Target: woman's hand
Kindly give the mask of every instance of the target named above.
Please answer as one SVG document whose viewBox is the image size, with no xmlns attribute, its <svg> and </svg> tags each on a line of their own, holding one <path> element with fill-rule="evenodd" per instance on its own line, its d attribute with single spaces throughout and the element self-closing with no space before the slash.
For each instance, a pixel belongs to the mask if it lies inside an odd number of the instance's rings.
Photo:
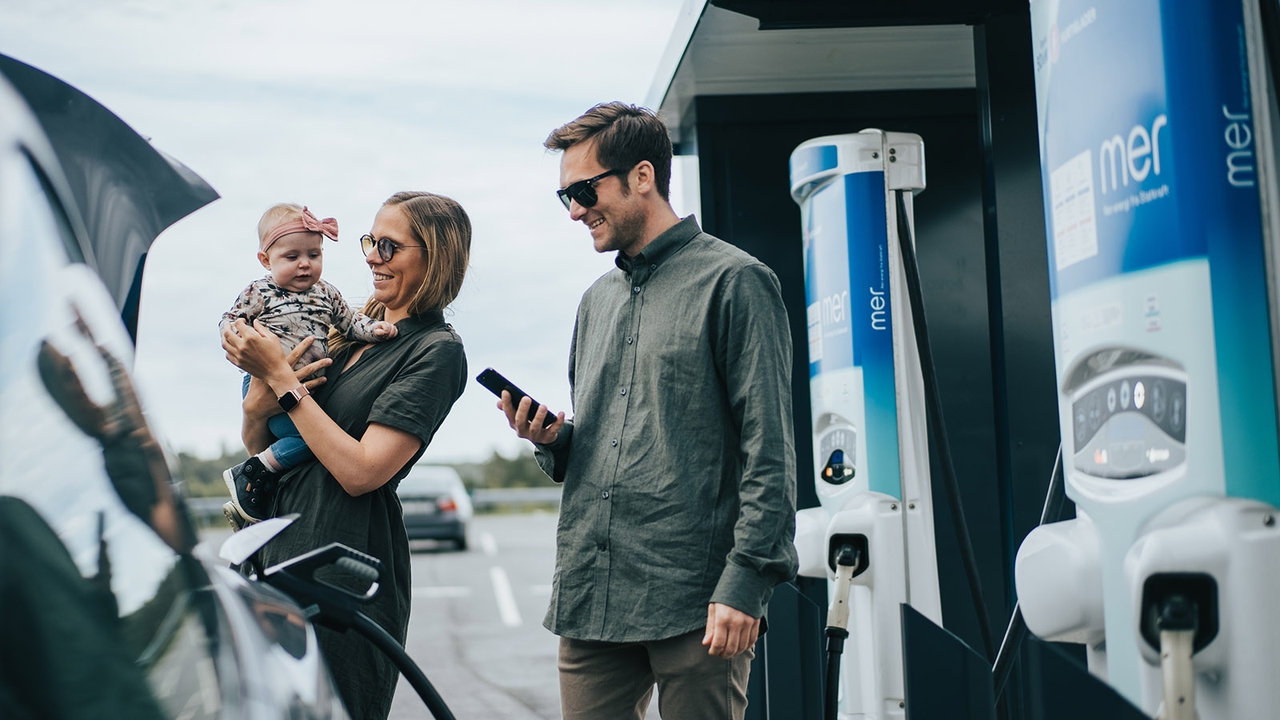
<svg viewBox="0 0 1280 720">
<path fill-rule="evenodd" d="M 237 319 L 234 324 L 224 328 L 222 335 L 222 345 L 229 361 L 252 376 L 268 381 L 293 374 L 292 367 L 278 337 L 259 321 L 254 321 L 252 327 L 242 319 Z M 290 353 L 296 361 L 301 355 L 299 350 L 308 347 L 314 339 L 305 339 Z"/>
<path fill-rule="evenodd" d="M 243 401 L 242 441 L 251 455 L 261 452 L 275 440 L 266 426 L 267 419 L 283 411 L 278 403 L 279 394 L 265 381 L 259 377 L 251 376 L 249 385 Z M 326 381 L 324 376 L 303 380 L 309 376 L 318 372 L 332 363 L 331 359 L 323 358 L 290 373 L 296 378 L 293 382 L 300 382 L 311 391 Z M 306 338 L 283 358 L 290 368 L 314 342 L 314 338 Z M 229 344 L 224 332 L 224 349 Z M 228 348 L 228 359 L 232 351 Z"/>
<path fill-rule="evenodd" d="M 265 419 L 282 411 L 278 403 L 278 394 L 259 376 L 253 376 L 244 398 L 243 408 L 246 418 L 256 418 Z M 330 358 L 323 358 L 292 372 L 295 378 L 312 391 L 325 382 L 326 378 L 322 376 L 306 379 L 333 363 Z M 291 368 L 314 342 L 314 338 L 307 337 L 285 356 L 282 351 L 283 362 Z M 224 349 L 228 345 L 224 334 Z M 231 359 L 231 353 L 228 349 L 228 358 Z"/>
<path fill-rule="evenodd" d="M 325 382 L 325 377 L 305 379 L 332 364 L 331 358 L 324 358 L 293 371 L 292 367 L 316 339 L 306 338 L 288 354 L 284 353 L 276 335 L 258 322 L 251 327 L 241 319 L 223 332 L 223 346 L 229 361 L 252 375 L 243 402 L 242 442 L 251 456 L 262 452 L 276 439 L 266 425 L 270 417 L 283 411 L 278 403 L 278 397 L 302 384 L 310 390 Z M 349 495 L 356 496 L 378 489 L 412 458 L 422 445 L 422 440 L 408 432 L 372 422 L 358 441 L 333 422 L 313 399 L 304 399 L 289 413 L 291 419 L 318 459 Z"/>
</svg>

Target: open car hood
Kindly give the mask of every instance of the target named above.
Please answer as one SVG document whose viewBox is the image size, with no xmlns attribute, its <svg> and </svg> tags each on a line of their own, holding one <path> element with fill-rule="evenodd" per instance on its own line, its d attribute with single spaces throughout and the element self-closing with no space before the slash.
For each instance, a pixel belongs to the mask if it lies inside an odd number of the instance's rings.
<svg viewBox="0 0 1280 720">
<path fill-rule="evenodd" d="M 85 228 L 98 273 L 114 299 L 131 336 L 136 337 L 138 301 L 143 265 L 150 245 L 163 230 L 219 197 L 215 190 L 187 167 L 159 150 L 104 106 L 74 87 L 53 76 L 0 53 L 0 72 L 21 94 L 37 118 L 57 155 Z"/>
</svg>

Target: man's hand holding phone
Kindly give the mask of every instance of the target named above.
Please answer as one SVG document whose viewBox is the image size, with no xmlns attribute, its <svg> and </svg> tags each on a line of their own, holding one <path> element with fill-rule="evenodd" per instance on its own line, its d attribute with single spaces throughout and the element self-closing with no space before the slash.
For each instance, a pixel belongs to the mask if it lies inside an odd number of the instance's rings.
<svg viewBox="0 0 1280 720">
<path fill-rule="evenodd" d="M 506 414 L 509 424 L 516 432 L 518 436 L 538 444 L 549 444 L 555 440 L 564 422 L 564 412 L 554 415 L 549 414 L 548 408 L 537 403 L 524 392 L 492 368 L 487 368 L 475 378 L 478 382 L 500 398 L 497 407 Z"/>
<path fill-rule="evenodd" d="M 549 444 L 556 439 L 564 422 L 564 412 L 557 413 L 550 425 L 544 425 L 550 417 L 546 405 L 535 405 L 528 396 L 520 397 L 518 404 L 513 404 L 511 392 L 503 390 L 501 399 L 496 406 L 506 414 L 509 423 L 519 437 L 527 439 L 537 444 Z"/>
</svg>

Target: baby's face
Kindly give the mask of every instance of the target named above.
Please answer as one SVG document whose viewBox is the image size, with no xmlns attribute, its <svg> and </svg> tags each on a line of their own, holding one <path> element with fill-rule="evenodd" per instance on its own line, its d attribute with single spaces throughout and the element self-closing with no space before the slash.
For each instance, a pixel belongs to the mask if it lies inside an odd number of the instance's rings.
<svg viewBox="0 0 1280 720">
<path fill-rule="evenodd" d="M 259 259 L 263 266 L 269 269 L 276 284 L 285 289 L 296 292 L 303 292 L 309 289 L 320 279 L 322 271 L 323 235 L 313 232 L 298 232 L 283 236 L 273 243 L 266 253 L 259 253 Z"/>
</svg>

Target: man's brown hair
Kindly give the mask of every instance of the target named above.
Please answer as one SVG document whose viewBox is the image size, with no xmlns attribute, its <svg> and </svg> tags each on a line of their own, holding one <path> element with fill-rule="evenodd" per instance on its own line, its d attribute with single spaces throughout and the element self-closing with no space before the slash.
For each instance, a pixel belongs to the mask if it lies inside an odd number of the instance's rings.
<svg viewBox="0 0 1280 720">
<path fill-rule="evenodd" d="M 562 151 L 584 142 L 594 140 L 599 163 L 608 169 L 627 171 L 643 160 L 647 160 L 654 166 L 655 183 L 662 198 L 668 201 L 673 150 L 667 127 L 652 110 L 638 106 L 615 101 L 596 105 L 576 119 L 554 130 L 543 143 L 548 150 Z M 620 179 L 625 190 L 627 186 L 626 174 L 621 174 Z"/>
</svg>

